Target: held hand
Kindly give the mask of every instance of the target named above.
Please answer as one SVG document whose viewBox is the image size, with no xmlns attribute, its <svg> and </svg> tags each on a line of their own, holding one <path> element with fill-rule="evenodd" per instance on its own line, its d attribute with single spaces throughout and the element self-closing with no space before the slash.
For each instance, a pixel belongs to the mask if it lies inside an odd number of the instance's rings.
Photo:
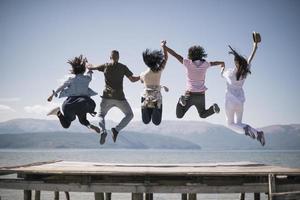
<svg viewBox="0 0 300 200">
<path fill-rule="evenodd" d="M 86 64 L 86 67 L 89 71 L 92 67 L 93 69 L 93 65 L 91 64 Z"/>
<path fill-rule="evenodd" d="M 220 66 L 223 70 L 225 67 L 225 62 L 221 63 L 221 66 Z"/>
<path fill-rule="evenodd" d="M 47 101 L 50 102 L 52 101 L 53 97 L 53 95 L 52 95 L 48 97 Z"/>
<path fill-rule="evenodd" d="M 163 49 L 166 45 L 166 40 L 162 40 L 160 44 L 162 48 L 163 46 Z"/>
</svg>

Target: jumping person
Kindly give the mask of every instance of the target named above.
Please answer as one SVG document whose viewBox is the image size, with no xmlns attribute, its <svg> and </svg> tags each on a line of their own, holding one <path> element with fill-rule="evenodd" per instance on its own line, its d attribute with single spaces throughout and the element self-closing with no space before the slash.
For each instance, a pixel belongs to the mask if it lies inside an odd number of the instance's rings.
<svg viewBox="0 0 300 200">
<path fill-rule="evenodd" d="M 144 92 L 141 98 L 141 102 L 142 104 L 141 109 L 142 115 L 142 119 L 145 124 L 148 124 L 152 120 L 153 124 L 158 125 L 161 123 L 162 117 L 162 106 L 163 108 L 162 101 L 161 88 L 163 87 L 168 92 L 168 88 L 160 85 L 160 80 L 163 69 L 164 70 L 168 57 L 168 55 L 165 47 L 166 41 L 162 41 L 161 44 L 163 51 L 156 50 L 150 51 L 152 50 L 146 49 L 143 53 L 143 59 L 145 64 L 147 65 L 148 69 L 142 73 L 141 72 L 140 79 L 144 86 Z"/>
<path fill-rule="evenodd" d="M 92 79 L 92 71 L 88 71 L 86 75 L 84 75 L 86 69 L 87 59 L 80 55 L 80 56 L 68 61 L 68 63 L 72 66 L 71 73 L 76 76 L 70 78 L 66 81 L 55 91 L 48 97 L 48 102 L 52 101 L 53 97 L 57 97 L 59 93 L 59 98 L 67 97 L 62 106 L 62 111 L 61 113 L 59 106 L 50 111 L 47 115 L 55 115 L 59 118 L 61 125 L 65 128 L 70 128 L 71 122 L 75 120 L 76 116 L 78 117 L 80 123 L 88 128 L 100 133 L 100 129 L 96 126 L 92 125 L 87 119 L 86 113 L 95 114 L 94 110 L 96 105 L 94 101 L 90 97 L 98 94 L 89 88 L 89 84 Z"/>
<path fill-rule="evenodd" d="M 102 129 L 100 144 L 104 144 L 106 139 L 107 133 L 105 125 L 105 117 L 108 112 L 111 108 L 116 107 L 120 109 L 125 115 L 124 117 L 117 126 L 111 129 L 113 141 L 116 142 L 117 137 L 120 131 L 131 121 L 133 117 L 133 113 L 131 108 L 125 97 L 123 90 L 123 79 L 125 75 L 131 82 L 135 82 L 140 80 L 140 76 L 133 76 L 133 73 L 129 70 L 127 66 L 123 64 L 118 62 L 119 60 L 119 52 L 116 50 L 112 50 L 110 58 L 111 62 L 107 63 L 94 67 L 91 65 L 88 66 L 88 69 L 93 70 L 98 70 L 104 73 L 105 81 L 105 88 L 103 92 L 102 99 L 100 106 L 100 112 L 99 114 L 100 120 L 99 124 Z"/>
<path fill-rule="evenodd" d="M 259 131 L 247 124 L 242 123 L 243 110 L 244 106 L 245 99 L 243 87 L 245 81 L 247 77 L 247 75 L 251 73 L 250 69 L 252 60 L 256 52 L 258 44 L 260 41 L 260 35 L 254 32 L 253 35 L 254 41 L 253 45 L 253 49 L 248 59 L 248 60 L 235 51 L 231 46 L 229 46 L 230 50 L 229 54 L 234 55 L 234 59 L 235 67 L 230 69 L 225 70 L 225 66 L 221 72 L 222 76 L 226 79 L 227 85 L 226 93 L 225 98 L 225 107 L 227 123 L 228 127 L 238 133 L 244 134 L 254 139 L 256 138 L 264 147 L 265 143 L 265 140 L 263 131 Z M 233 118 L 236 117 L 236 120 Z"/>
<path fill-rule="evenodd" d="M 218 61 L 212 62 L 208 62 L 204 59 L 207 55 L 203 47 L 199 46 L 193 46 L 189 48 L 188 53 L 188 57 L 189 58 L 185 59 L 169 47 L 165 46 L 165 49 L 181 63 L 185 66 L 186 70 L 187 82 L 187 88 L 185 94 L 180 97 L 176 109 L 176 114 L 177 118 L 182 118 L 189 109 L 193 104 L 197 109 L 198 113 L 201 118 L 205 118 L 220 112 L 220 107 L 216 104 L 214 104 L 207 109 L 205 107 L 205 92 L 207 89 L 205 85 L 205 78 L 206 72 L 209 67 L 219 65 L 224 66 L 224 62 Z"/>
</svg>

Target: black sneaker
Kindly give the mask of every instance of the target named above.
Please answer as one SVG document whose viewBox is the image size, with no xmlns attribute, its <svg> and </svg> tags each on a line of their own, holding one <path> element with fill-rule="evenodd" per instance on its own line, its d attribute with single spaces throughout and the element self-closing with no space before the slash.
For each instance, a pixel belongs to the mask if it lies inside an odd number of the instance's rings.
<svg viewBox="0 0 300 200">
<path fill-rule="evenodd" d="M 112 136 L 114 143 L 116 142 L 117 138 L 119 132 L 114 128 L 111 129 L 111 130 L 113 134 Z"/>
<path fill-rule="evenodd" d="M 180 103 L 182 106 L 186 106 L 186 97 L 185 96 L 181 96 L 179 99 L 178 103 L 179 101 L 179 105 Z"/>
<path fill-rule="evenodd" d="M 248 125 L 247 125 L 244 127 L 245 135 L 251 137 L 253 139 L 255 139 L 255 137 L 254 133 L 250 130 L 250 126 Z"/>
<path fill-rule="evenodd" d="M 100 133 L 100 128 L 94 125 L 90 124 L 89 126 L 88 124 L 88 128 L 93 130 L 94 131 L 98 133 Z"/>
<path fill-rule="evenodd" d="M 103 145 L 105 142 L 107 134 L 106 130 L 103 130 L 101 134 L 100 140 L 100 144 Z"/>
<path fill-rule="evenodd" d="M 217 104 L 213 104 L 213 109 L 215 113 L 219 113 L 220 111 L 220 109 L 218 105 Z"/>
<path fill-rule="evenodd" d="M 261 144 L 263 147 L 265 144 L 264 132 L 262 131 L 258 131 L 257 134 L 257 139 Z"/>
</svg>

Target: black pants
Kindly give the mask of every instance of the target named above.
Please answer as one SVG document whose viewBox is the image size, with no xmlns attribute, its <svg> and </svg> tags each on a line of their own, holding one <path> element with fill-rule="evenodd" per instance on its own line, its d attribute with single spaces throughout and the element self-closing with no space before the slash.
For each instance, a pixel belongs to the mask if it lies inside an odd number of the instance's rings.
<svg viewBox="0 0 300 200">
<path fill-rule="evenodd" d="M 210 116 L 215 113 L 213 109 L 213 106 L 210 106 L 210 108 L 206 110 L 205 107 L 205 94 L 203 93 L 187 93 L 189 94 L 185 94 L 185 98 L 186 104 L 187 105 L 183 106 L 178 101 L 176 109 L 176 114 L 177 118 L 182 118 L 189 109 L 190 107 L 194 105 L 197 109 L 198 113 L 201 118 L 205 118 Z"/>
<path fill-rule="evenodd" d="M 90 123 L 87 119 L 87 113 L 94 113 L 94 110 L 96 106 L 95 102 L 89 97 L 84 96 L 80 96 L 78 97 L 68 97 L 64 102 L 62 106 L 62 108 L 63 114 L 59 113 L 58 117 L 62 126 L 65 128 L 69 128 L 71 124 L 71 122 L 75 120 L 77 115 L 79 121 L 82 125 L 86 126 L 90 125 Z"/>
<path fill-rule="evenodd" d="M 162 117 L 162 104 L 160 108 L 150 108 L 142 107 L 141 111 L 142 113 L 142 119 L 145 124 L 149 124 L 152 118 L 152 120 L 153 124 L 158 125 L 161 123 Z M 144 103 L 142 102 L 146 99 L 142 97 L 141 102 Z"/>
</svg>

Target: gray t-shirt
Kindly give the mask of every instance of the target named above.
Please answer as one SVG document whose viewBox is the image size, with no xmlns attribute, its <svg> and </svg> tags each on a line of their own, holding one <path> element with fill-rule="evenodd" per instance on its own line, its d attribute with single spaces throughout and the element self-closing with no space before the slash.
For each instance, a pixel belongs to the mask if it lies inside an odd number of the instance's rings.
<svg viewBox="0 0 300 200">
<path fill-rule="evenodd" d="M 97 67 L 98 70 L 104 73 L 105 79 L 105 88 L 103 92 L 103 98 L 107 98 L 119 100 L 124 100 L 126 99 L 123 91 L 123 80 L 124 76 L 129 77 L 133 75 L 133 73 L 129 70 L 127 66 L 121 63 L 106 63 Z"/>
</svg>

